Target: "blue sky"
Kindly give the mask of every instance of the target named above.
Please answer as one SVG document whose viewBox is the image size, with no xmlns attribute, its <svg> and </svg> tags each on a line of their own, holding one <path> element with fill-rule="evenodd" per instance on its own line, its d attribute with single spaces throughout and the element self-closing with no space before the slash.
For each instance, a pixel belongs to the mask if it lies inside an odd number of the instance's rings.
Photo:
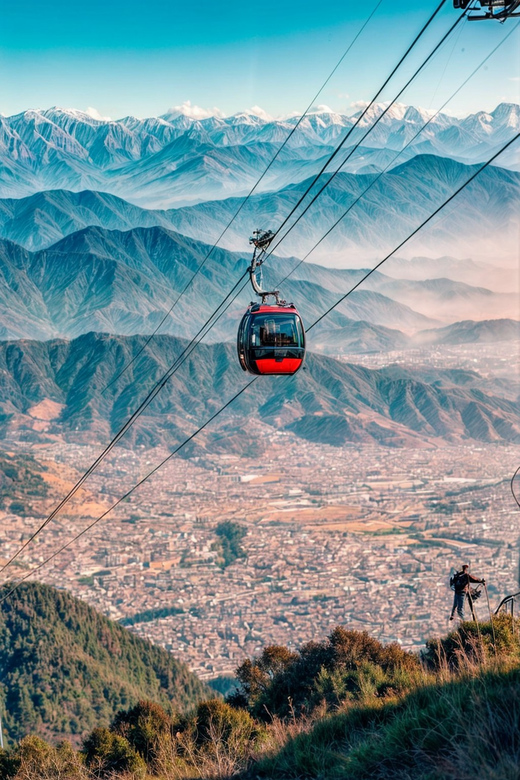
<svg viewBox="0 0 520 780">
<path fill-rule="evenodd" d="M 8 115 L 30 108 L 56 105 L 84 109 L 91 107 L 110 117 L 157 115 L 186 101 L 206 108 L 217 107 L 227 115 L 257 105 L 273 115 L 303 110 L 377 2 L 266 0 L 260 3 L 200 0 L 180 3 L 175 0 L 84 0 L 43 3 L 39 0 L 4 0 L 0 36 L 0 112 Z M 318 101 L 336 110 L 352 112 L 355 102 L 369 99 L 437 4 L 438 1 L 384 0 L 378 12 Z M 401 101 L 419 106 L 437 108 L 489 50 L 517 23 L 510 19 L 504 26 L 494 22 L 465 24 Z M 502 100 L 520 102 L 520 30 L 514 33 L 481 74 L 470 83 L 449 108 L 457 114 L 492 108 Z M 449 0 L 423 44 L 381 99 L 390 99 L 404 79 L 457 16 Z"/>
</svg>

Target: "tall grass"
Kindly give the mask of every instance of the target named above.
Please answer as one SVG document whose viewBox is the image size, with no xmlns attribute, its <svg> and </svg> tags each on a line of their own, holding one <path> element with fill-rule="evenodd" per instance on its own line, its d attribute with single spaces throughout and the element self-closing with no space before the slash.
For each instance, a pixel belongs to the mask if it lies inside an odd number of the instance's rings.
<svg viewBox="0 0 520 780">
<path fill-rule="evenodd" d="M 495 625 L 467 623 L 441 640 L 432 640 L 427 646 L 422 673 L 413 691 L 383 701 L 369 694 L 362 703 L 347 704 L 335 714 L 330 713 L 292 739 L 281 739 L 278 748 L 273 745 L 247 777 L 312 780 L 446 780 L 520 780 L 520 643 L 517 625 L 508 616 L 493 620 Z"/>
</svg>

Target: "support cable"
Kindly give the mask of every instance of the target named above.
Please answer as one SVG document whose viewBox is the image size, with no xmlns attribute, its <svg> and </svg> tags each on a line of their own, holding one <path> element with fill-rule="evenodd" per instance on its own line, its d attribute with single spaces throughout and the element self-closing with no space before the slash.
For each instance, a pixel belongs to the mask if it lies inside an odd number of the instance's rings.
<svg viewBox="0 0 520 780">
<path fill-rule="evenodd" d="M 496 159 L 515 142 L 520 138 L 520 133 L 517 133 L 497 152 L 483 164 L 445 201 L 406 238 L 395 248 L 371 269 L 334 304 L 321 315 L 307 330 L 308 332 L 313 328 L 325 317 L 339 305 L 349 296 L 370 276 L 398 251 L 437 215 L 441 212 L 443 208 L 456 198 L 459 193 L 467 186 L 484 170 Z"/>
<path fill-rule="evenodd" d="M 520 500 L 517 495 L 515 491 L 514 486 L 515 480 L 520 471 L 520 466 L 519 466 L 514 473 L 511 479 L 510 484 L 511 491 L 514 499 L 519 508 L 520 508 Z"/>
<path fill-rule="evenodd" d="M 239 391 L 218 410 L 201 426 L 155 467 L 121 497 L 109 508 L 84 529 L 47 558 L 34 569 L 27 573 L 14 584 L 7 594 L 0 598 L 0 604 L 13 594 L 20 584 L 66 549 L 104 518 L 123 501 L 130 497 L 134 491 L 149 479 L 178 452 L 191 441 L 226 409 L 259 378 L 255 377 Z M 501 154 L 520 138 L 520 133 L 519 132 L 489 159 L 462 185 L 417 228 L 389 254 L 359 281 L 332 306 L 328 309 L 308 328 L 307 333 L 311 330 L 356 289 L 367 278 L 412 238 L 427 224 L 467 186 Z M 480 627 L 476 623 L 480 634 Z"/>
<path fill-rule="evenodd" d="M 466 85 L 495 53 L 520 26 L 519 21 L 479 64 L 464 81 L 416 133 L 376 177 L 370 183 L 360 195 L 354 200 L 337 220 L 310 250 L 298 261 L 294 267 L 276 286 L 281 286 L 308 258 L 357 204 L 394 164 L 396 161 L 438 115 Z"/>
<path fill-rule="evenodd" d="M 9 560 L 0 568 L 0 573 L 7 569 L 56 516 L 81 487 L 87 479 L 95 470 L 126 433 L 136 420 L 151 403 L 191 352 L 187 354 L 194 341 L 194 339 L 177 358 L 169 368 L 155 384 L 138 407 L 119 430 L 110 442 L 65 496 L 40 525 Z M 199 331 L 198 336 L 207 324 L 214 318 L 226 299 L 224 299 L 214 311 L 209 319 Z M 247 269 L 233 287 L 227 297 L 233 293 L 247 274 Z"/>
<path fill-rule="evenodd" d="M 180 300 L 190 287 L 226 233 L 237 218 L 272 166 L 298 129 L 318 98 L 334 75 L 382 4 L 383 0 L 379 0 L 374 8 L 364 23 L 340 58 L 335 66 L 314 96 L 305 110 L 278 149 L 259 178 L 250 190 L 230 219 L 193 274 L 154 330 L 147 338 L 143 345 L 127 364 L 122 368 L 120 372 L 107 383 L 101 392 L 103 393 L 117 381 L 140 356 L 153 339 L 178 304 Z"/>
<path fill-rule="evenodd" d="M 105 511 L 85 528 L 70 540 L 64 544 L 36 567 L 18 580 L 8 592 L 0 598 L 0 604 L 12 595 L 22 582 L 34 573 L 38 571 L 84 535 L 116 508 L 116 507 L 129 498 L 132 493 L 147 481 L 192 440 L 256 381 L 259 377 L 254 377 L 239 391 L 230 399 L 202 425 L 192 434 L 182 442 L 165 458 Z"/>
</svg>

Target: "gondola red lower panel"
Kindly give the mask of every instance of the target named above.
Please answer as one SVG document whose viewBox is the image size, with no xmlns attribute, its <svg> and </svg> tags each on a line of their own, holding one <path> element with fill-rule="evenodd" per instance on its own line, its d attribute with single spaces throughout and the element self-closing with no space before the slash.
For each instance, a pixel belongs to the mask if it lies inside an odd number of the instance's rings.
<svg viewBox="0 0 520 780">
<path fill-rule="evenodd" d="M 261 374 L 294 374 L 301 367 L 302 361 L 301 359 L 293 358 L 285 358 L 280 361 L 280 360 L 269 359 L 257 360 L 256 363 L 258 369 Z"/>
</svg>

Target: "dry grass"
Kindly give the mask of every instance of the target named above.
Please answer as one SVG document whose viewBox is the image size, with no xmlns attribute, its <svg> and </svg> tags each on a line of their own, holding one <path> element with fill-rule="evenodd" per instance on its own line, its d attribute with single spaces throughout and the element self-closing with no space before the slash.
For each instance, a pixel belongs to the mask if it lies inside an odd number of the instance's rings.
<svg viewBox="0 0 520 780">
<path fill-rule="evenodd" d="M 414 690 L 394 699 L 382 701 L 368 696 L 364 702 L 346 705 L 335 714 L 329 714 L 290 738 L 275 728 L 275 739 L 245 778 L 279 778 L 298 780 L 456 780 L 520 780 L 520 663 L 515 644 L 510 653 L 495 653 L 482 639 L 486 625 L 480 627 L 480 639 L 477 632 L 457 638 L 454 631 L 447 648 L 439 641 L 435 672 L 425 667 Z"/>
</svg>

